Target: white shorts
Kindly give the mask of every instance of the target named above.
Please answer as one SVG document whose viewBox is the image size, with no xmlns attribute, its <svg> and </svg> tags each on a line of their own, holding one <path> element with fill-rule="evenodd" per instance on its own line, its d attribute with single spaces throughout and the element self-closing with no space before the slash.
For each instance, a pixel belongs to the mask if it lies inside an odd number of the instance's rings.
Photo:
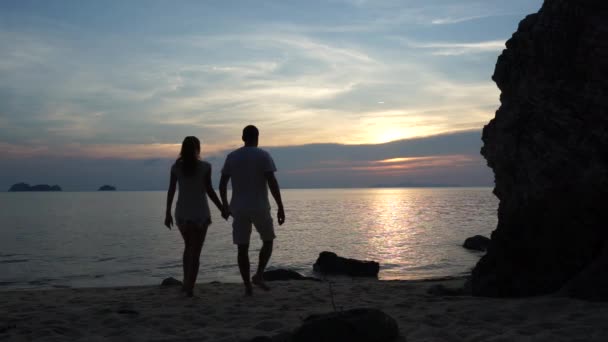
<svg viewBox="0 0 608 342">
<path fill-rule="evenodd" d="M 245 210 L 232 213 L 233 219 L 233 243 L 239 245 L 250 244 L 250 237 L 252 230 L 252 225 L 255 227 L 259 234 L 262 241 L 272 241 L 275 237 L 273 224 L 273 220 L 270 213 L 270 209 L 265 209 L 261 210 Z"/>
</svg>

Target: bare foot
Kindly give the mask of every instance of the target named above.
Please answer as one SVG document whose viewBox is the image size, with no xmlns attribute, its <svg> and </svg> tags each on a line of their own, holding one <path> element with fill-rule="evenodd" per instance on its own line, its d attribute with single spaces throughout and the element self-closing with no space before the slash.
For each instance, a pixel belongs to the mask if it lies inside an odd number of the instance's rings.
<svg viewBox="0 0 608 342">
<path fill-rule="evenodd" d="M 270 291 L 270 288 L 268 287 L 264 281 L 263 277 L 257 274 L 252 277 L 252 283 L 265 291 Z"/>
</svg>

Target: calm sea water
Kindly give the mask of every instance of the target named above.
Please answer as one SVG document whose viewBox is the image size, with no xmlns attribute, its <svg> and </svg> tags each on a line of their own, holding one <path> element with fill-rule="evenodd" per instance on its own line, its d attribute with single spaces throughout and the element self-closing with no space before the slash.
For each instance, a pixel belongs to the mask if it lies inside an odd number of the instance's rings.
<svg viewBox="0 0 608 342">
<path fill-rule="evenodd" d="M 283 190 L 287 219 L 283 226 L 278 227 L 274 253 L 270 264 L 270 268 L 290 268 L 309 275 L 319 252 L 329 250 L 346 257 L 377 260 L 381 265 L 380 279 L 416 279 L 460 275 L 469 271 L 481 255 L 461 248 L 464 238 L 477 234 L 488 235 L 495 227 L 498 202 L 489 188 L 432 189 L 345 189 Z M 29 288 L 112 286 L 157 284 L 169 275 L 181 279 L 181 255 L 183 244 L 177 229 L 171 231 L 163 227 L 165 192 L 105 192 L 65 193 L 0 193 L 0 289 Z M 236 251 L 231 241 L 231 226 L 212 208 L 213 223 L 210 227 L 201 257 L 200 282 L 219 281 L 240 282 L 236 259 Z M 256 232 L 252 234 L 251 260 L 256 262 L 260 242 Z"/>
</svg>

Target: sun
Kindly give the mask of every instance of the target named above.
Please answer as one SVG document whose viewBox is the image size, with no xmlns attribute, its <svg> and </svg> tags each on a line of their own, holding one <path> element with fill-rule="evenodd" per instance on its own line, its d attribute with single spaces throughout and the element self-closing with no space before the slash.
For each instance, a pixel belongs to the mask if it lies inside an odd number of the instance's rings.
<svg viewBox="0 0 608 342">
<path fill-rule="evenodd" d="M 379 132 L 376 139 L 376 143 L 385 143 L 401 139 L 403 139 L 407 136 L 403 130 L 393 128 L 389 128 Z"/>
</svg>

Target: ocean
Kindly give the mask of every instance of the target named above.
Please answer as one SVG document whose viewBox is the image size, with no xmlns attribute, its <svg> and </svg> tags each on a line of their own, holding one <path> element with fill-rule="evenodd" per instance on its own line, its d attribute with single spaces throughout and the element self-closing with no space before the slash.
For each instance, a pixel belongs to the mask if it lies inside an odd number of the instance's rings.
<svg viewBox="0 0 608 342">
<path fill-rule="evenodd" d="M 332 251 L 346 257 L 379 261 L 381 267 L 379 279 L 421 279 L 463 275 L 470 271 L 482 254 L 461 248 L 464 239 L 475 234 L 489 235 L 496 225 L 498 200 L 493 196 L 491 188 L 389 188 L 381 189 L 282 189 L 286 213 L 286 224 L 276 227 L 275 249 L 268 268 L 289 268 L 307 275 L 312 275 L 312 265 L 321 251 Z M 0 290 L 34 288 L 91 287 L 146 285 L 159 284 L 166 276 L 181 279 L 181 256 L 183 244 L 178 229 L 169 230 L 163 226 L 166 191 L 153 192 L 92 192 L 0 193 Z M 236 247 L 232 244 L 230 223 L 223 220 L 216 208 L 212 207 L 212 222 L 202 252 L 198 282 L 240 282 L 236 260 Z M 253 231 L 250 258 L 255 268 L 260 243 L 258 235 Z"/>
</svg>

